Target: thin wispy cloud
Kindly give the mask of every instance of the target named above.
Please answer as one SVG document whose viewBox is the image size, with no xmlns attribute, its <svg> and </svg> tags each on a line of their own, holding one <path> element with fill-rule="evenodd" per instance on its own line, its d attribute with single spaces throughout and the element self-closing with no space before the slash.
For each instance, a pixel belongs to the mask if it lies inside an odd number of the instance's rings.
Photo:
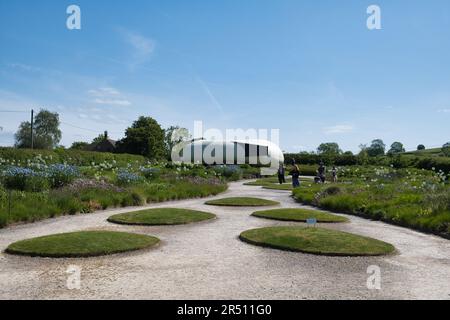
<svg viewBox="0 0 450 320">
<path fill-rule="evenodd" d="M 130 46 L 132 51 L 131 56 L 130 67 L 134 68 L 135 67 L 143 63 L 144 63 L 150 59 L 155 49 L 156 45 L 155 41 L 152 39 L 144 36 L 138 33 L 125 30 L 121 29 L 119 31 L 124 41 Z"/>
<path fill-rule="evenodd" d="M 324 129 L 324 133 L 328 135 L 337 134 L 349 133 L 353 131 L 354 129 L 354 127 L 350 125 L 334 125 L 336 126 L 325 127 Z"/>
<path fill-rule="evenodd" d="M 120 95 L 120 93 L 117 89 L 109 87 L 105 87 L 97 89 L 92 89 L 88 91 L 89 94 L 93 96 L 99 96 L 112 95 L 116 95 L 114 96 Z"/>
<path fill-rule="evenodd" d="M 107 99 L 97 98 L 93 101 L 97 104 L 107 105 L 126 106 L 130 106 L 131 104 L 131 102 L 127 100 L 113 99 Z"/>
<path fill-rule="evenodd" d="M 438 112 L 441 113 L 450 113 L 450 108 L 446 108 L 442 109 L 439 109 Z"/>
<path fill-rule="evenodd" d="M 197 76 L 196 78 L 198 82 L 210 100 L 213 105 L 220 111 L 222 112 L 223 110 L 222 106 L 216 98 L 215 96 L 210 89 L 206 82 L 204 82 L 201 78 Z"/>
<path fill-rule="evenodd" d="M 19 63 L 11 63 L 7 65 L 7 66 L 14 69 L 26 72 L 41 72 L 42 70 L 41 68 L 33 66 L 27 64 Z"/>
<path fill-rule="evenodd" d="M 96 104 L 102 105 L 123 106 L 130 106 L 131 102 L 123 97 L 121 93 L 117 89 L 109 87 L 105 87 L 101 88 L 88 90 L 88 94 L 93 98 L 92 102 Z"/>
</svg>

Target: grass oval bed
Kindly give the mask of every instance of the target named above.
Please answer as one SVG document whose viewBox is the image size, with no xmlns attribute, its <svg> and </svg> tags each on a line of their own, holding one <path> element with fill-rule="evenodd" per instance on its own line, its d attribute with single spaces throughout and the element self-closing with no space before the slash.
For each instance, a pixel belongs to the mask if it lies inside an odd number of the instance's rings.
<svg viewBox="0 0 450 320">
<path fill-rule="evenodd" d="M 316 218 L 318 223 L 335 223 L 346 222 L 350 221 L 346 218 L 329 213 L 317 210 L 313 210 L 298 208 L 284 208 L 282 209 L 278 209 L 261 211 L 257 211 L 252 214 L 252 216 L 269 219 L 285 221 L 304 222 L 310 218 Z"/>
<path fill-rule="evenodd" d="M 252 207 L 261 206 L 273 206 L 278 205 L 281 203 L 274 201 L 265 199 L 246 197 L 232 197 L 230 198 L 224 198 L 205 202 L 205 204 L 209 205 L 222 206 L 232 206 L 241 207 L 248 206 Z"/>
<path fill-rule="evenodd" d="M 215 218 L 215 215 L 207 212 L 193 210 L 174 208 L 157 208 L 155 209 L 151 209 L 133 212 L 125 213 L 114 215 L 108 218 L 108 221 L 113 223 L 129 225 L 174 225 L 187 224 L 211 219 Z"/>
<path fill-rule="evenodd" d="M 267 185 L 263 185 L 262 188 L 265 189 L 278 190 L 287 191 L 291 191 L 293 190 L 293 186 L 289 184 L 281 184 L 283 185 L 277 184 L 269 184 Z"/>
<path fill-rule="evenodd" d="M 392 245 L 385 242 L 370 238 L 339 231 L 320 228 L 288 227 L 270 227 L 250 230 L 241 233 L 240 238 L 243 241 L 254 245 L 276 249 L 313 254 L 319 255 L 336 256 L 374 256 L 385 255 L 393 253 L 395 249 Z"/>
<path fill-rule="evenodd" d="M 36 257 L 61 258 L 92 257 L 138 250 L 151 247 L 159 243 L 159 239 L 155 237 L 139 234 L 121 232 L 103 231 L 82 231 L 77 232 L 58 234 L 29 239 L 16 242 L 10 245 L 6 250 L 7 253 L 12 254 Z"/>
<path fill-rule="evenodd" d="M 270 177 L 268 178 L 262 178 L 244 183 L 243 185 L 248 186 L 266 186 L 279 185 L 279 182 L 277 177 Z M 298 179 L 302 182 L 313 182 L 313 179 L 302 177 L 301 177 Z M 286 183 L 291 186 L 292 178 L 288 177 L 286 177 Z"/>
</svg>

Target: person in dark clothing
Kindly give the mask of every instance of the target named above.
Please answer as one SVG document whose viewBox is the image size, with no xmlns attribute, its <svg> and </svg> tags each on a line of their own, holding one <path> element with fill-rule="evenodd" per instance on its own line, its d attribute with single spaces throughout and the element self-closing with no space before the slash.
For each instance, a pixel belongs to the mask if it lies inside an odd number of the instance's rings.
<svg viewBox="0 0 450 320">
<path fill-rule="evenodd" d="M 286 182 L 285 179 L 285 169 L 283 164 L 281 163 L 280 163 L 278 171 L 278 180 L 280 185 Z"/>
<path fill-rule="evenodd" d="M 320 164 L 318 170 L 318 177 L 320 178 L 321 182 L 321 183 L 325 183 L 326 179 L 325 175 L 326 173 L 326 168 L 323 162 L 320 162 Z"/>
<path fill-rule="evenodd" d="M 300 186 L 299 175 L 300 177 L 300 172 L 299 168 L 296 164 L 294 160 L 292 162 L 293 167 L 291 171 L 290 170 L 290 174 L 292 177 L 293 188 L 296 188 Z"/>
</svg>

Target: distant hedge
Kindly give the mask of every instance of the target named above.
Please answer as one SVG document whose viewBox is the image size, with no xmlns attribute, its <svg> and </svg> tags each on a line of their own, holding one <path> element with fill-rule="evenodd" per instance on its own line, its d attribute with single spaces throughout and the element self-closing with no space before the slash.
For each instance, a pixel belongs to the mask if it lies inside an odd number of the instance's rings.
<svg viewBox="0 0 450 320">
<path fill-rule="evenodd" d="M 417 156 L 403 155 L 393 160 L 393 166 L 400 168 L 413 167 L 421 169 L 432 170 L 437 171 L 441 170 L 449 175 L 450 171 L 450 157 L 436 157 L 430 156 L 432 157 Z"/>
<path fill-rule="evenodd" d="M 327 165 L 345 166 L 358 165 L 372 165 L 393 166 L 397 168 L 405 168 L 412 167 L 420 169 L 432 170 L 437 171 L 441 170 L 447 174 L 450 174 L 450 157 L 441 157 L 437 156 L 405 154 L 390 156 L 383 156 L 362 158 L 357 155 L 346 154 L 330 156 L 325 156 L 323 155 L 298 153 L 300 154 L 284 154 L 286 164 L 292 163 L 293 158 L 297 164 L 306 165 L 317 165 L 322 161 Z"/>
<path fill-rule="evenodd" d="M 354 165 L 358 164 L 358 156 L 345 154 L 339 155 L 324 155 L 301 153 L 295 154 L 292 153 L 284 155 L 286 164 L 291 164 L 294 159 L 297 164 L 312 165 L 318 165 L 322 160 L 325 164 L 330 165 L 332 164 L 340 166 Z"/>
<path fill-rule="evenodd" d="M 47 164 L 66 163 L 71 165 L 84 166 L 90 165 L 94 163 L 98 164 L 106 161 L 109 162 L 114 160 L 120 165 L 131 163 L 131 162 L 144 164 L 148 160 L 144 157 L 139 155 L 119 154 L 96 152 L 66 149 L 46 150 L 21 149 L 0 147 L 0 158 L 4 160 L 13 161 L 16 163 L 25 163 L 29 160 L 32 160 L 41 157 Z"/>
</svg>

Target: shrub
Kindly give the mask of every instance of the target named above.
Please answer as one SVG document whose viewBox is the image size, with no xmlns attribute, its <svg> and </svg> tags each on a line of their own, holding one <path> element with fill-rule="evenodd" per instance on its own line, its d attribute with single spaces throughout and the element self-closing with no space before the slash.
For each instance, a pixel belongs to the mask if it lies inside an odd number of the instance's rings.
<svg viewBox="0 0 450 320">
<path fill-rule="evenodd" d="M 138 193 L 136 192 L 132 192 L 127 194 L 123 197 L 121 204 L 122 207 L 133 206 L 141 206 L 145 204 L 146 203 L 145 199 Z"/>
<path fill-rule="evenodd" d="M 141 173 L 146 179 L 151 180 L 155 180 L 159 178 L 161 174 L 161 170 L 158 168 L 149 168 L 141 167 L 140 170 Z"/>
<path fill-rule="evenodd" d="M 40 192 L 48 188 L 48 184 L 46 176 L 40 172 L 36 172 L 32 169 L 17 167 L 10 167 L 2 172 L 2 178 L 4 186 L 8 189 L 24 191 Z"/>
<path fill-rule="evenodd" d="M 78 168 L 73 166 L 62 164 L 53 164 L 55 165 L 50 165 L 46 171 L 51 185 L 54 189 L 55 188 L 61 187 L 69 184 L 75 180 L 80 174 Z"/>
<path fill-rule="evenodd" d="M 79 212 L 83 212 L 83 206 L 82 202 L 71 194 L 69 193 L 56 193 L 58 194 L 53 194 L 52 200 L 53 198 L 53 200 L 60 210 L 62 214 L 68 214 L 73 215 Z"/>
<path fill-rule="evenodd" d="M 243 171 L 242 170 L 239 165 L 219 165 L 217 166 L 213 166 L 213 169 L 216 174 L 225 178 L 231 181 L 235 181 L 241 179 Z"/>
<path fill-rule="evenodd" d="M 79 166 L 88 166 L 93 163 L 116 162 L 118 166 L 125 166 L 131 163 L 142 165 L 147 164 L 147 160 L 144 156 L 125 154 L 118 154 L 98 152 L 84 151 L 67 149 L 47 150 L 25 149 L 20 149 L 5 147 L 0 147 L 0 158 L 4 161 L 17 163 L 19 162 L 24 163 L 38 159 L 48 164 L 66 163 L 70 165 Z"/>
<path fill-rule="evenodd" d="M 421 157 L 417 159 L 417 162 L 415 166 L 420 169 L 432 170 L 437 171 L 441 170 L 447 174 L 449 174 L 450 172 L 450 158 L 448 157 Z"/>
<path fill-rule="evenodd" d="M 336 195 L 340 193 L 341 191 L 341 189 L 337 186 L 333 186 L 326 188 L 324 191 L 325 194 L 330 195 Z"/>
<path fill-rule="evenodd" d="M 450 142 L 445 143 L 442 147 L 442 152 L 446 157 L 450 157 Z"/>
<path fill-rule="evenodd" d="M 240 165 L 240 167 L 242 170 L 242 178 L 245 179 L 251 179 L 260 177 L 260 174 L 261 168 L 255 166 L 251 166 L 247 164 L 242 164 L 244 165 Z"/>
<path fill-rule="evenodd" d="M 141 177 L 137 175 L 126 170 L 120 170 L 117 175 L 117 184 L 120 186 L 128 186 L 139 183 L 142 180 Z"/>
</svg>

